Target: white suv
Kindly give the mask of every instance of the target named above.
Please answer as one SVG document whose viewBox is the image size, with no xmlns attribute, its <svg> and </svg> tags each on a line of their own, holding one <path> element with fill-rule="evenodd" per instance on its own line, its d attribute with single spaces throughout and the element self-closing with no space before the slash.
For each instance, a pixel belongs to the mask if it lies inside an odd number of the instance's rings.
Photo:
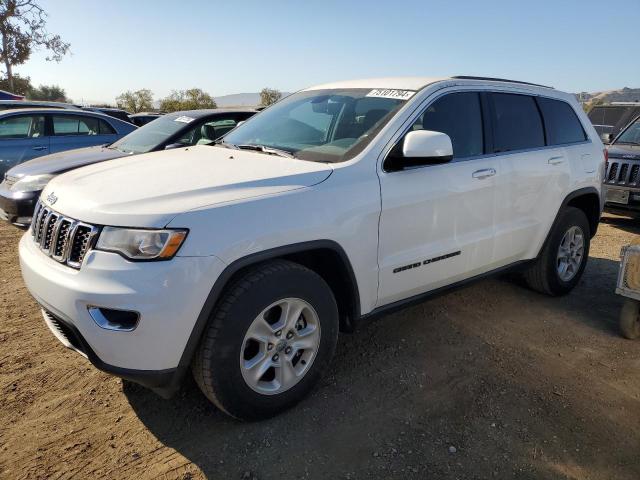
<svg viewBox="0 0 640 480">
<path fill-rule="evenodd" d="M 568 293 L 581 278 L 602 208 L 600 192 L 604 159 L 603 145 L 573 95 L 529 83 L 473 77 L 394 78 L 341 82 L 313 87 L 289 96 L 236 128 L 215 146 L 196 146 L 111 161 L 73 171 L 51 181 L 43 192 L 30 230 L 19 243 L 24 282 L 42 307 L 46 323 L 62 343 L 88 357 L 98 368 L 145 385 L 166 397 L 175 392 L 189 368 L 205 395 L 225 412 L 242 419 L 264 418 L 288 408 L 307 394 L 331 362 L 339 330 L 350 331 L 359 320 L 387 312 L 461 284 L 518 266 L 533 289 L 553 295 Z"/>
</svg>

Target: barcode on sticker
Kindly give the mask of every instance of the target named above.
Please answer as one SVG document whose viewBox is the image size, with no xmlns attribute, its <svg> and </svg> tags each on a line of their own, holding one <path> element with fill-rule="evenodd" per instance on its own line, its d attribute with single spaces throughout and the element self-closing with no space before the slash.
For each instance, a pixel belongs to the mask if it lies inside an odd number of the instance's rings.
<svg viewBox="0 0 640 480">
<path fill-rule="evenodd" d="M 189 123 L 193 121 L 194 119 L 194 118 L 186 116 L 182 116 L 175 118 L 175 120 L 173 121 L 184 123 Z"/>
<path fill-rule="evenodd" d="M 387 98 L 403 100 L 407 100 L 414 95 L 415 91 L 408 90 L 388 89 L 373 89 L 365 96 L 370 97 Z"/>
</svg>

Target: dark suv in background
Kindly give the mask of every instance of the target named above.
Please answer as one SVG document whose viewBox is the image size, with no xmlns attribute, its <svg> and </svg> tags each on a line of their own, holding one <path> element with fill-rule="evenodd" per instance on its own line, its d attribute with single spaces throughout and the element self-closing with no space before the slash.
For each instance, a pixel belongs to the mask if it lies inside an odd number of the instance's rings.
<svg viewBox="0 0 640 480">
<path fill-rule="evenodd" d="M 587 115 L 604 144 L 609 144 L 624 127 L 631 121 L 640 114 L 640 103 L 636 102 L 615 102 L 611 104 L 594 106 Z"/>
<path fill-rule="evenodd" d="M 638 116 L 616 137 L 608 148 L 608 160 L 604 179 L 603 192 L 605 199 L 605 210 L 615 213 L 628 214 L 635 216 L 640 215 L 640 116 Z"/>
</svg>

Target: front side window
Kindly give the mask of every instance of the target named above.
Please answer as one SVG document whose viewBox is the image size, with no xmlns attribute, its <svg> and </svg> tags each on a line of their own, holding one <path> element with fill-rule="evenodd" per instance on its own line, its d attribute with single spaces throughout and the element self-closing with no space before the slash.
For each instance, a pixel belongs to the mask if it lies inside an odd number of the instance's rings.
<svg viewBox="0 0 640 480">
<path fill-rule="evenodd" d="M 619 144 L 640 145 L 640 116 L 615 140 L 614 144 Z"/>
<path fill-rule="evenodd" d="M 176 142 L 187 146 L 196 144 L 205 145 L 211 144 L 234 128 L 237 124 L 236 119 L 216 119 L 196 126 L 183 134 Z"/>
<path fill-rule="evenodd" d="M 96 118 L 72 115 L 54 115 L 52 118 L 54 135 L 59 136 L 96 135 L 100 134 L 100 120 Z"/>
<path fill-rule="evenodd" d="M 45 118 L 41 115 L 26 115 L 24 116 L 13 116 L 0 120 L 0 138 L 5 139 L 36 138 L 45 136 Z"/>
<path fill-rule="evenodd" d="M 299 159 L 324 162 L 341 162 L 352 158 L 364 149 L 382 128 L 404 104 L 413 92 L 394 90 L 358 89 L 335 89 L 304 91 L 292 95 L 278 102 L 234 130 L 224 137 L 224 142 L 241 148 L 264 147 L 288 152 Z"/>
<path fill-rule="evenodd" d="M 491 96 L 494 108 L 494 149 L 496 153 L 543 147 L 545 143 L 544 132 L 541 118 L 534 98 L 528 95 L 497 93 L 492 93 Z"/>
<path fill-rule="evenodd" d="M 475 92 L 462 92 L 445 95 L 430 105 L 424 113 L 413 126 L 412 130 L 426 130 L 435 131 L 447 134 L 451 139 L 453 148 L 454 158 L 462 158 L 480 155 L 484 153 L 482 113 L 479 94 Z"/>
<path fill-rule="evenodd" d="M 572 107 L 567 103 L 563 101 L 540 97 L 537 101 L 544 119 L 548 145 L 559 145 L 580 142 L 586 140 L 586 135 L 579 120 Z"/>
</svg>

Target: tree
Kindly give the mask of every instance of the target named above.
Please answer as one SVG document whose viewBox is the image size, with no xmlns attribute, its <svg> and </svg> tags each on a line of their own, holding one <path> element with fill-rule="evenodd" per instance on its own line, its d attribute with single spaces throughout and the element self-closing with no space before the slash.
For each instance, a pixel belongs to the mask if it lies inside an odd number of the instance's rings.
<svg viewBox="0 0 640 480">
<path fill-rule="evenodd" d="M 116 102 L 118 107 L 133 113 L 151 110 L 153 109 L 153 95 L 150 89 L 143 89 L 136 91 L 127 91 L 116 97 Z"/>
<path fill-rule="evenodd" d="M 183 110 L 189 110 L 213 108 L 217 107 L 216 103 L 212 96 L 198 88 L 193 88 L 188 90 L 178 91 L 172 91 L 170 95 L 160 101 L 160 110 L 162 111 L 171 112 Z"/>
<path fill-rule="evenodd" d="M 15 94 L 25 96 L 29 94 L 33 87 L 30 81 L 30 77 L 22 77 L 18 75 L 13 75 L 13 89 L 9 83 L 9 79 L 4 75 L 0 80 L 0 90 L 10 91 Z"/>
<path fill-rule="evenodd" d="M 261 102 L 260 106 L 266 107 L 276 102 L 282 98 L 282 94 L 279 90 L 275 89 L 268 88 L 264 88 L 260 93 Z"/>
<path fill-rule="evenodd" d="M 27 94 L 28 99 L 46 101 L 67 102 L 71 101 L 66 97 L 66 93 L 64 89 L 59 86 L 55 85 L 41 85 L 37 88 L 32 88 Z"/>
<path fill-rule="evenodd" d="M 50 34 L 46 29 L 46 13 L 35 0 L 0 0 L 0 61 L 4 64 L 9 85 L 9 89 L 13 91 L 15 87 L 13 70 L 14 66 L 23 64 L 29 59 L 32 52 L 42 48 L 50 53 L 45 60 L 58 62 L 69 52 L 70 44 L 63 41 L 59 35 Z"/>
</svg>

